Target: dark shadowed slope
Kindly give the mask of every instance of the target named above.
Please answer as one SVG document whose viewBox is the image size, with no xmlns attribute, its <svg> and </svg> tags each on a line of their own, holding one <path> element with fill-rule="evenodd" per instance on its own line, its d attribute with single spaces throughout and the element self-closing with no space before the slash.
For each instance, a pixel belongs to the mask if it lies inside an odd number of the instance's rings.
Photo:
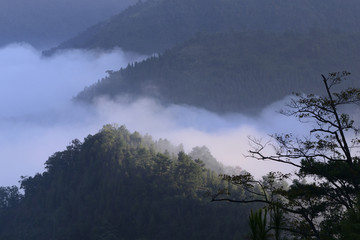
<svg viewBox="0 0 360 240">
<path fill-rule="evenodd" d="M 248 31 L 267 31 L 276 32 L 293 31 L 298 32 L 335 30 L 345 32 L 360 32 L 360 19 L 358 14 L 360 10 L 360 0 L 349 0 L 345 3 L 341 0 L 254 0 L 250 1 L 244 0 L 152 0 L 143 3 L 140 2 L 106 21 L 100 23 L 79 34 L 74 38 L 63 43 L 57 48 L 52 50 L 67 48 L 111 48 L 118 46 L 126 50 L 147 54 L 161 51 L 184 41 L 199 32 L 218 32 L 231 30 Z"/>
<path fill-rule="evenodd" d="M 129 65 L 127 68 L 114 72 L 97 83 L 87 88 L 77 96 L 78 100 L 91 101 L 100 96 L 106 95 L 114 98 L 119 95 L 128 95 L 137 97 L 146 96 L 157 98 L 166 104 L 186 104 L 204 108 L 217 112 L 255 112 L 274 101 L 279 100 L 295 91 L 300 92 L 317 92 L 321 87 L 317 80 L 321 73 L 325 74 L 329 72 L 347 70 L 357 75 L 360 63 L 360 57 L 359 34 L 342 34 L 341 33 L 319 33 L 305 34 L 287 33 L 283 34 L 261 33 L 251 34 L 233 33 L 210 35 L 200 35 L 184 44 L 173 48 L 156 57 L 152 57 L 142 62 Z"/>
</svg>

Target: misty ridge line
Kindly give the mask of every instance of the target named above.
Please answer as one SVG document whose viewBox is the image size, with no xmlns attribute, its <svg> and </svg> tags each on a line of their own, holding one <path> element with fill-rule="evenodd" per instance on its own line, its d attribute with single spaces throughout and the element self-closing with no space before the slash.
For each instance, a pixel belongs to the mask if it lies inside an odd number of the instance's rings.
<svg viewBox="0 0 360 240">
<path fill-rule="evenodd" d="M 57 49 L 74 47 L 81 48 L 111 48 L 118 45 L 124 49 L 149 54 L 156 52 L 161 52 L 191 38 L 198 33 L 206 32 L 211 33 L 235 31 L 248 32 L 254 31 L 279 33 L 283 32 L 294 33 L 303 33 L 308 32 L 314 35 L 319 31 L 336 31 L 340 33 L 359 32 L 358 15 L 359 3 L 355 0 L 348 0 L 346 4 L 339 0 L 305 1 L 301 0 L 287 1 L 276 1 L 275 5 L 273 1 L 261 0 L 246 1 L 238 0 L 221 1 L 217 0 L 198 1 L 188 0 L 177 0 L 173 1 L 140 1 L 106 20 L 94 25 L 49 51 L 53 52 Z M 343 14 L 333 14 L 339 11 Z"/>
<path fill-rule="evenodd" d="M 195 146 L 207 146 L 216 159 L 226 165 L 238 165 L 247 170 L 260 169 L 254 162 L 244 161 L 242 155 L 249 149 L 247 135 L 254 135 L 266 136 L 271 128 L 284 128 L 285 122 L 273 109 L 277 110 L 281 103 L 271 106 L 256 118 L 240 114 L 229 114 L 224 116 L 194 107 L 176 105 L 162 106 L 155 99 L 141 98 L 131 101 L 123 96 L 111 101 L 107 97 L 98 98 L 93 106 L 74 103 L 71 99 L 80 89 L 102 77 L 107 70 L 119 68 L 126 65 L 129 61 L 121 51 L 104 54 L 96 53 L 95 55 L 86 51 L 70 51 L 64 54 L 58 54 L 50 58 L 43 58 L 39 52 L 28 45 L 16 44 L 0 49 L 0 59 L 1 69 L 8 69 L 10 64 L 16 64 L 9 68 L 14 71 L 1 71 L 1 79 L 7 79 L 2 83 L 7 89 L 2 88 L 0 126 L 2 134 L 0 138 L 0 160 L 2 165 L 7 167 L 0 170 L 0 181 L 5 185 L 11 185 L 17 182 L 21 175 L 32 175 L 43 170 L 43 163 L 55 152 L 65 148 L 70 141 L 76 138 L 80 139 L 90 134 L 96 133 L 104 124 L 113 123 L 126 126 L 129 130 L 151 135 L 156 139 L 168 139 L 174 144 L 183 144 L 187 153 Z M 287 121 L 288 128 L 293 128 L 293 121 Z M 273 119 L 265 124 L 263 118 Z M 8 62 L 8 56 L 12 56 L 12 60 Z M 21 85 L 27 86 L 22 90 Z M 268 126 L 265 130 L 262 126 Z"/>
</svg>

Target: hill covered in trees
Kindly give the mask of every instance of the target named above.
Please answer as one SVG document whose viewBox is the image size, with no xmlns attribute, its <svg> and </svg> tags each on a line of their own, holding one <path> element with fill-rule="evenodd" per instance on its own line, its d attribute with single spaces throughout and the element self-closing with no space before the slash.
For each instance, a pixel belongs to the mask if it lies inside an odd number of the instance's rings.
<svg viewBox="0 0 360 240">
<path fill-rule="evenodd" d="M 267 33 L 263 32 L 253 33 L 230 32 L 210 35 L 206 34 L 200 34 L 185 43 L 166 51 L 162 54 L 148 58 L 142 62 L 131 64 L 126 68 L 119 71 L 109 71 L 109 75 L 97 83 L 87 88 L 78 95 L 76 99 L 90 102 L 100 96 L 105 95 L 115 98 L 120 95 L 126 95 L 134 97 L 146 96 L 156 98 L 166 104 L 170 103 L 191 105 L 217 112 L 256 112 L 270 103 L 294 92 L 313 92 L 318 93 L 323 88 L 318 80 L 321 73 L 326 73 L 336 69 L 341 70 L 345 69 L 359 76 L 360 57 L 356 53 L 360 52 L 360 34 L 349 34 L 333 32 L 295 33 Z M 355 86 L 360 83 L 353 81 Z"/>
<path fill-rule="evenodd" d="M 143 137 L 137 133 L 130 133 L 126 128 L 107 125 L 97 134 L 86 137 L 84 141 L 75 140 L 63 151 L 53 154 L 46 163 L 46 172 L 30 177 L 22 177 L 21 184 L 25 194 L 23 196 L 16 187 L 0 187 L 0 239 L 17 239 L 38 240 L 59 239 L 163 239 L 238 239 L 245 235 L 248 228 L 246 222 L 249 208 L 244 206 L 210 203 L 206 191 L 216 191 L 220 188 L 229 187 L 235 196 L 244 196 L 241 190 L 221 181 L 213 171 L 204 168 L 204 163 L 198 159 L 194 159 L 182 152 L 177 155 L 172 154 L 178 147 L 171 146 L 164 140 L 154 141 L 148 136 Z M 196 148 L 192 154 L 198 155 L 207 154 L 202 148 Z M 170 151 L 158 152 L 169 147 Z"/>
<path fill-rule="evenodd" d="M 213 33 L 231 31 L 251 31 L 282 32 L 291 31 L 298 32 L 321 31 L 360 32 L 360 19 L 358 15 L 360 8 L 360 2 L 356 0 L 348 0 L 345 5 L 341 0 L 283 0 L 277 1 L 259 0 L 246 1 L 242 0 L 150 0 L 145 2 L 140 2 L 107 20 L 97 24 L 89 28 L 75 37 L 63 43 L 57 48 L 52 50 L 68 48 L 81 48 L 85 49 L 100 48 L 108 49 L 118 46 L 124 50 L 133 51 L 144 54 L 150 54 L 163 51 L 192 37 L 199 32 Z"/>
</svg>

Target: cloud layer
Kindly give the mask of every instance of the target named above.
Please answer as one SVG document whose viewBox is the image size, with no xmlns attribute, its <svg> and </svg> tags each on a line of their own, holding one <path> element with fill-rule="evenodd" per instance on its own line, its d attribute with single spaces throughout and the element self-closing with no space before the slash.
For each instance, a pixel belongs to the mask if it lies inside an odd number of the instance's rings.
<svg viewBox="0 0 360 240">
<path fill-rule="evenodd" d="M 8 46 L 0 50 L 0 79 L 2 87 L 0 89 L 0 165 L 0 186 L 16 184 L 21 176 L 31 176 L 38 172 L 42 172 L 44 163 L 50 155 L 57 151 L 61 151 L 75 138 L 82 139 L 88 135 L 96 133 L 104 124 L 113 123 L 124 125 L 131 131 L 138 131 L 143 134 L 150 134 L 155 138 L 166 138 L 175 144 L 183 143 L 186 151 L 190 151 L 193 147 L 206 145 L 217 159 L 227 165 L 237 165 L 253 173 L 257 176 L 261 176 L 271 170 L 284 170 L 283 166 L 266 162 L 260 162 L 250 159 L 245 159 L 243 155 L 249 150 L 248 136 L 267 138 L 267 133 L 280 132 L 291 132 L 302 134 L 303 130 L 297 122 L 275 112 L 283 107 L 282 101 L 269 106 L 256 116 L 251 117 L 240 114 L 230 114 L 222 116 L 200 109 L 188 106 L 179 106 L 175 105 L 163 107 L 154 100 L 145 98 L 130 102 L 120 97 L 115 101 L 104 98 L 100 98 L 93 107 L 87 107 L 73 103 L 70 99 L 86 86 L 90 85 L 103 77 L 106 70 L 116 70 L 141 57 L 125 53 L 118 49 L 108 53 L 76 51 L 68 51 L 49 58 L 43 58 L 39 52 L 30 46 L 17 44 Z"/>
<path fill-rule="evenodd" d="M 143 57 L 122 52 L 118 49 L 111 52 L 104 53 L 93 51 L 66 51 L 49 58 L 42 57 L 40 52 L 27 44 L 12 44 L 0 50 L 0 79 L 1 83 L 0 94 L 0 165 L 0 185 L 16 184 L 21 175 L 32 175 L 37 172 L 43 171 L 43 164 L 52 153 L 62 150 L 73 138 L 82 138 L 102 126 L 92 125 L 91 112 L 83 107 L 75 105 L 71 100 L 74 96 L 86 86 L 91 84 L 104 77 L 106 70 L 116 70 L 127 65 L 130 62 Z"/>
</svg>

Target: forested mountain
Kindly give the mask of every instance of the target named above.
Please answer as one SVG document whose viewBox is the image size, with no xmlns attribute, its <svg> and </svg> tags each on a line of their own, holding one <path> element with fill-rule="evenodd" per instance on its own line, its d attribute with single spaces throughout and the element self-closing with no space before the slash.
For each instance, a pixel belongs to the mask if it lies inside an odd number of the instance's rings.
<svg viewBox="0 0 360 240">
<path fill-rule="evenodd" d="M 205 34 L 199 34 L 194 38 L 163 53 L 158 56 L 153 56 L 142 62 L 131 64 L 126 68 L 119 71 L 109 72 L 109 76 L 87 88 L 77 96 L 78 100 L 90 101 L 99 96 L 104 95 L 115 97 L 122 94 L 135 97 L 146 96 L 157 98 L 164 103 L 187 104 L 218 112 L 256 112 L 268 104 L 294 92 L 319 92 L 321 88 L 320 74 L 325 74 L 329 72 L 347 70 L 358 76 L 359 74 L 360 56 L 356 53 L 360 52 L 360 34 L 355 34 L 332 32 L 293 33 L 267 33 L 263 32 L 251 33 L 230 32 L 211 35 Z M 353 84 L 359 85 L 359 82 L 354 79 Z"/>
<path fill-rule="evenodd" d="M 232 194 L 239 197 L 244 194 L 241 190 L 221 181 L 215 173 L 203 167 L 203 163 L 181 152 L 176 156 L 166 153 L 160 153 L 155 149 L 163 147 L 168 143 L 161 141 L 154 141 L 137 133 L 130 133 L 126 128 L 107 125 L 97 134 L 86 137 L 84 141 L 75 140 L 66 149 L 51 156 L 46 163 L 46 172 L 30 177 L 24 177 L 20 183 L 25 192 L 22 196 L 16 187 L 0 187 L 0 239 L 33 240 L 64 239 L 65 240 L 94 239 L 241 239 L 247 231 L 248 206 L 211 203 L 206 195 L 206 191 L 216 191 L 220 188 L 228 187 Z M 200 147 L 196 152 L 201 152 Z"/>
<path fill-rule="evenodd" d="M 130 5 L 135 4 L 137 0 L 122 0 L 120 1 L 114 0 L 32 0 L 0 0 L 0 29 L 1 35 L 0 42 L 0 46 L 14 42 L 28 42 L 34 45 L 42 47 L 48 47 L 52 44 L 57 44 L 62 41 L 71 37 L 90 26 L 111 16 L 119 12 Z"/>
<path fill-rule="evenodd" d="M 279 32 L 293 31 L 297 32 L 320 31 L 360 32 L 360 19 L 358 15 L 360 11 L 360 2 L 356 0 L 349 0 L 345 2 L 341 0 L 256 0 L 249 1 L 243 0 L 150 0 L 145 2 L 140 2 L 117 15 L 90 28 L 71 39 L 61 44 L 57 49 L 70 48 L 103 48 L 107 49 L 118 46 L 123 49 L 145 54 L 149 54 L 162 51 L 188 39 L 198 32 L 214 33 L 232 30 L 243 31 L 256 31 Z"/>
</svg>

